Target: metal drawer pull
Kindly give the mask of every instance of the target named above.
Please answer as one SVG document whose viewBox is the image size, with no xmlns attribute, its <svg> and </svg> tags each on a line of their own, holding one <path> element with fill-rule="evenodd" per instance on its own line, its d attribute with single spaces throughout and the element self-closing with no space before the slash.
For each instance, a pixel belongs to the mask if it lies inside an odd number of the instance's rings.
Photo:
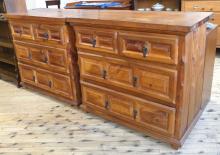
<svg viewBox="0 0 220 155">
<path fill-rule="evenodd" d="M 136 119 L 137 118 L 137 114 L 138 114 L 137 110 L 133 110 L 133 118 Z"/>
<path fill-rule="evenodd" d="M 96 47 L 96 39 L 93 39 L 92 42 L 92 46 L 95 47 Z"/>
<path fill-rule="evenodd" d="M 107 73 L 106 69 L 105 71 L 104 69 L 102 72 L 102 78 L 105 79 L 106 79 Z"/>
<path fill-rule="evenodd" d="M 35 83 L 36 79 L 35 76 L 33 75 L 32 79 Z"/>
<path fill-rule="evenodd" d="M 46 55 L 44 58 L 44 62 L 47 63 L 48 63 L 48 59 Z"/>
<path fill-rule="evenodd" d="M 144 46 L 143 49 L 143 57 L 146 57 L 148 53 L 148 49 L 147 46 Z"/>
<path fill-rule="evenodd" d="M 29 53 L 28 58 L 31 59 L 32 59 L 32 53 Z"/>
<path fill-rule="evenodd" d="M 43 36 L 44 38 L 49 39 L 49 34 L 48 33 L 44 33 Z"/>
<path fill-rule="evenodd" d="M 133 77 L 133 86 L 136 87 L 137 87 L 138 77 Z"/>
<path fill-rule="evenodd" d="M 15 30 L 15 33 L 19 33 L 21 36 L 22 31 L 19 29 L 20 30 Z"/>
<path fill-rule="evenodd" d="M 109 107 L 109 103 L 106 99 L 105 104 L 105 109 L 107 110 Z"/>
<path fill-rule="evenodd" d="M 52 81 L 49 81 L 48 85 L 51 89 L 52 87 Z"/>
</svg>

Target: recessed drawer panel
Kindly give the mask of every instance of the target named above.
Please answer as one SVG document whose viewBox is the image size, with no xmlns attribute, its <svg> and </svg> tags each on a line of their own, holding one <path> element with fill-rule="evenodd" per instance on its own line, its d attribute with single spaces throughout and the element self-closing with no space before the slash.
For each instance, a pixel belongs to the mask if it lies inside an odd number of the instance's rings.
<svg viewBox="0 0 220 155">
<path fill-rule="evenodd" d="M 21 81 L 35 86 L 36 87 L 46 90 L 54 94 L 61 95 L 59 96 L 65 97 L 70 99 L 74 99 L 73 91 L 72 88 L 72 84 L 70 78 L 70 77 L 59 74 L 55 74 L 42 69 L 37 68 L 19 63 L 19 67 L 21 74 Z M 74 86 L 73 86 L 74 88 L 76 87 Z"/>
<path fill-rule="evenodd" d="M 140 98 L 135 97 L 107 89 L 101 87 L 97 87 L 94 85 L 92 85 L 85 83 L 82 84 L 83 94 L 83 103 L 88 109 L 92 108 L 97 110 L 97 106 L 101 108 L 98 108 L 105 113 L 121 120 L 125 120 L 135 124 L 135 123 L 143 127 L 156 132 L 162 132 L 169 135 L 174 135 L 175 117 L 175 109 L 170 107 L 164 106 L 153 102 L 141 100 Z"/>
<path fill-rule="evenodd" d="M 35 24 L 34 27 L 35 40 L 38 41 L 44 42 L 57 45 L 57 44 L 60 45 L 65 45 L 66 43 L 65 36 L 66 38 L 65 33 L 65 26 L 59 25 L 47 25 L 39 24 Z"/>
<path fill-rule="evenodd" d="M 199 1 L 184 1 L 184 11 L 212 11 L 210 12 L 216 11 L 220 11 L 220 1 L 214 0 L 216 1 L 212 0 L 214 1 L 209 1 L 205 0 L 201 1 L 197 0 Z"/>
<path fill-rule="evenodd" d="M 87 76 L 93 78 L 97 78 L 101 79 L 106 75 L 102 74 L 104 73 L 104 65 L 105 65 L 103 61 L 101 61 L 98 59 L 93 59 L 84 57 L 80 57 L 79 59 L 80 71 L 82 76 Z"/>
<path fill-rule="evenodd" d="M 151 102 L 146 101 L 144 102 L 140 101 L 142 102 L 137 101 L 136 107 L 137 113 L 136 121 L 142 125 L 145 126 L 150 127 L 148 128 L 159 130 L 168 134 L 173 135 L 174 131 L 175 119 L 175 109 L 166 106 L 155 104 Z"/>
<path fill-rule="evenodd" d="M 21 78 L 21 81 L 24 82 L 31 84 L 35 84 L 36 80 L 35 76 L 36 78 L 34 70 L 30 67 L 29 66 L 21 65 L 19 63 L 19 70 Z"/>
<path fill-rule="evenodd" d="M 134 70 L 134 76 L 135 76 L 137 80 L 137 84 L 134 86 L 136 91 L 137 91 L 143 94 L 147 94 L 150 96 L 155 97 L 162 100 L 170 102 L 174 104 L 175 104 L 176 96 L 177 76 L 177 72 L 173 70 L 168 70 L 156 68 L 146 67 L 135 67 Z"/>
<path fill-rule="evenodd" d="M 85 87 L 82 87 L 82 92 L 83 102 L 87 105 L 89 105 L 95 107 L 99 109 L 105 109 L 105 105 L 107 101 L 107 98 L 105 94 L 101 91 Z"/>
<path fill-rule="evenodd" d="M 170 103 L 175 104 L 176 97 L 177 75 L 177 70 L 171 70 L 154 66 L 140 66 L 136 64 L 132 64 L 129 62 L 117 59 L 106 58 L 95 56 L 91 56 L 80 54 L 79 58 L 80 66 L 81 78 L 85 80 L 101 82 L 111 86 L 119 87 L 122 89 L 129 90 L 130 93 L 135 92 L 142 96 L 146 97 L 150 97 L 165 101 Z"/>
<path fill-rule="evenodd" d="M 67 58 L 67 51 L 65 50 L 60 49 L 52 48 L 41 46 L 30 44 L 19 43 L 15 42 L 16 53 L 19 61 L 23 61 L 29 63 L 42 67 L 46 69 L 53 70 L 61 72 L 69 73 L 69 68 Z"/>
<path fill-rule="evenodd" d="M 106 82 L 109 84 L 111 84 L 123 87 L 123 86 L 133 88 L 133 69 L 124 64 L 120 61 L 116 61 L 112 62 L 104 59 L 105 58 L 99 57 L 92 57 L 82 56 L 82 55 L 79 57 L 81 77 L 89 78 L 93 80 L 97 80 L 99 81 Z"/>
<path fill-rule="evenodd" d="M 9 23 L 11 24 L 11 28 L 12 34 L 15 39 L 16 40 L 23 39 L 27 39 L 34 40 L 33 28 L 32 24 L 21 23 L 17 23 L 16 21 L 16 23 L 12 22 L 13 23 Z"/>
<path fill-rule="evenodd" d="M 177 36 L 169 35 L 149 34 L 132 33 L 126 32 L 127 33 L 119 32 L 118 38 L 119 42 L 119 50 L 121 55 L 132 58 L 148 61 L 152 61 L 170 64 L 177 64 L 178 62 L 178 38 Z"/>
<path fill-rule="evenodd" d="M 96 29 L 85 27 L 75 27 L 76 37 L 76 46 L 79 48 L 89 49 L 97 52 L 117 54 L 117 46 L 116 48 L 117 41 L 116 43 L 117 32 L 112 30 L 100 29 Z"/>
</svg>

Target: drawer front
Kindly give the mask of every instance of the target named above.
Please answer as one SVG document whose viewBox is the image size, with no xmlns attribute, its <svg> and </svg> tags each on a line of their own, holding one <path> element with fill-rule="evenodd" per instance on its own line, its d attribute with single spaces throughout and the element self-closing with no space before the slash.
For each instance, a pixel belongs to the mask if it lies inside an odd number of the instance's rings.
<svg viewBox="0 0 220 155">
<path fill-rule="evenodd" d="M 30 84 L 35 84 L 36 80 L 35 76 L 36 78 L 34 70 L 30 67 L 21 65 L 19 65 L 19 69 L 20 75 L 22 80 L 20 81 Z"/>
<path fill-rule="evenodd" d="M 37 86 L 44 89 L 52 92 L 53 93 L 58 94 L 65 97 L 73 99 L 73 96 L 71 86 L 71 82 L 69 77 L 56 74 L 52 74 L 46 71 L 42 70 L 36 70 L 36 80 Z"/>
<path fill-rule="evenodd" d="M 212 11 L 210 12 L 216 11 L 220 11 L 220 1 L 184 1 L 184 11 Z"/>
<path fill-rule="evenodd" d="M 33 85 L 37 87 L 41 88 L 50 92 L 70 99 L 74 99 L 74 95 L 73 95 L 71 82 L 70 77 L 57 74 L 54 74 L 45 70 L 40 69 L 26 65 L 22 64 L 19 64 L 19 68 L 21 73 L 21 78 L 22 82 Z"/>
<path fill-rule="evenodd" d="M 104 68 L 105 65 L 103 61 L 101 61 L 98 59 L 93 59 L 84 57 L 80 57 L 79 60 L 80 70 L 81 76 L 86 76 L 91 78 L 95 78 L 102 79 L 104 75 L 103 74 L 105 69 Z"/>
<path fill-rule="evenodd" d="M 87 106 L 91 106 L 96 108 L 99 109 L 105 110 L 105 106 L 107 102 L 107 97 L 102 91 L 89 88 L 85 87 L 82 87 L 82 93 L 83 101 Z"/>
<path fill-rule="evenodd" d="M 152 129 L 158 130 L 166 133 L 172 135 L 174 134 L 175 120 L 175 109 L 173 108 L 168 107 L 152 103 L 153 102 L 149 102 L 145 101 L 147 102 L 137 102 L 136 107 L 137 112 L 136 121 L 141 124 L 141 125 L 146 126 Z"/>
<path fill-rule="evenodd" d="M 134 76 L 137 82 L 136 81 L 136 85 L 134 85 L 136 91 L 141 93 L 144 94 L 144 93 L 149 95 L 149 96 L 157 98 L 171 103 L 175 104 L 176 98 L 177 75 L 177 72 L 173 70 L 168 70 L 156 68 L 148 67 L 140 68 L 142 67 L 135 67 L 134 70 Z"/>
<path fill-rule="evenodd" d="M 16 40 L 23 39 L 27 39 L 34 40 L 34 37 L 33 28 L 32 24 L 19 23 L 15 23 L 13 22 L 11 23 L 10 23 L 12 34 L 15 39 Z"/>
<path fill-rule="evenodd" d="M 105 58 L 99 57 L 92 57 L 82 56 L 82 54 L 79 58 L 80 66 L 81 77 L 89 78 L 94 80 L 98 80 L 102 82 L 106 82 L 110 84 L 114 84 L 118 86 L 132 87 L 133 89 L 133 72 L 132 68 L 130 68 L 125 64 L 124 64 L 120 61 L 111 62 L 106 60 L 103 59 Z"/>
<path fill-rule="evenodd" d="M 119 50 L 121 55 L 128 57 L 147 61 L 151 61 L 170 64 L 177 64 L 178 62 L 178 38 L 177 36 L 169 35 L 149 34 L 131 33 L 125 32 L 127 33 L 120 32 L 118 37 L 119 43 Z"/>
<path fill-rule="evenodd" d="M 85 80 L 89 79 L 93 80 L 124 89 L 140 94 L 141 96 L 150 97 L 162 100 L 170 103 L 175 104 L 176 96 L 177 75 L 177 71 L 173 70 L 169 70 L 164 68 L 163 69 L 156 67 L 146 67 L 148 66 L 143 67 L 132 64 L 127 63 L 121 60 L 113 59 L 105 59 L 102 57 L 93 57 L 84 55 L 80 55 L 79 59 L 80 61 L 80 66 L 81 78 L 85 79 Z"/>
<path fill-rule="evenodd" d="M 79 27 L 75 27 L 76 37 L 76 45 L 78 48 L 82 48 L 87 49 L 94 50 L 98 52 L 102 52 L 107 53 L 117 54 L 117 50 L 116 43 L 117 45 L 116 38 L 117 40 L 117 35 L 116 31 L 107 30 L 103 29 L 94 29 L 83 27 L 85 28 Z"/>
<path fill-rule="evenodd" d="M 47 25 L 39 24 L 35 24 L 34 26 L 34 30 L 35 40 L 37 41 L 44 42 L 54 45 L 64 45 L 66 44 L 65 31 L 65 26 L 55 25 Z"/>
<path fill-rule="evenodd" d="M 175 119 L 175 109 L 148 101 L 144 101 L 136 97 L 135 98 L 131 96 L 120 93 L 99 87 L 88 85 L 85 82 L 82 87 L 83 97 L 83 102 L 88 108 L 92 108 L 97 110 L 97 104 L 98 108 L 114 117 L 124 120 L 129 121 L 132 125 L 132 123 L 137 124 L 143 127 L 151 130 L 156 131 L 162 132 L 166 134 L 173 135 L 174 131 Z"/>
<path fill-rule="evenodd" d="M 69 70 L 67 58 L 67 51 L 65 50 L 58 49 L 39 46 L 31 44 L 15 43 L 16 53 L 19 61 L 23 61 L 29 63 L 42 67 L 46 69 L 49 69 L 62 72 L 69 73 Z"/>
<path fill-rule="evenodd" d="M 82 86 L 83 99 L 83 103 L 87 105 L 86 106 L 95 108 L 103 111 L 110 112 L 110 113 L 120 117 L 122 118 L 133 119 L 133 101 L 128 99 L 128 98 L 121 96 L 120 97 L 116 94 L 110 94 L 100 89 L 95 89 L 91 87 Z"/>
</svg>

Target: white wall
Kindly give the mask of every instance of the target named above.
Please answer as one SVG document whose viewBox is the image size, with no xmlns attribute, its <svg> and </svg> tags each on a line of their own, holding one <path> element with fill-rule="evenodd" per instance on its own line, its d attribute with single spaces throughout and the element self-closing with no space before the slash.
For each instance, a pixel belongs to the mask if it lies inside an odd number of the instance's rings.
<svg viewBox="0 0 220 155">
<path fill-rule="evenodd" d="M 46 8 L 45 0 L 26 0 L 27 7 L 28 9 L 41 8 Z M 74 2 L 74 0 L 61 0 L 61 8 L 63 8 L 66 4 L 66 3 L 70 2 Z M 56 6 L 53 7 L 52 5 L 51 8 L 56 8 Z"/>
</svg>

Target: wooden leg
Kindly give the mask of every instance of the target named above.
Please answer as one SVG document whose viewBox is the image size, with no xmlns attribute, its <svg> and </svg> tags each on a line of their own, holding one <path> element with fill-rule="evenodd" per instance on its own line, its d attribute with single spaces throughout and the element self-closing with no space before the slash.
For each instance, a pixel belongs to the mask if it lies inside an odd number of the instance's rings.
<svg viewBox="0 0 220 155">
<path fill-rule="evenodd" d="M 60 3 L 58 6 L 58 9 L 60 9 Z"/>
<path fill-rule="evenodd" d="M 177 150 L 182 146 L 175 144 L 171 144 L 171 147 L 176 150 Z"/>
</svg>

